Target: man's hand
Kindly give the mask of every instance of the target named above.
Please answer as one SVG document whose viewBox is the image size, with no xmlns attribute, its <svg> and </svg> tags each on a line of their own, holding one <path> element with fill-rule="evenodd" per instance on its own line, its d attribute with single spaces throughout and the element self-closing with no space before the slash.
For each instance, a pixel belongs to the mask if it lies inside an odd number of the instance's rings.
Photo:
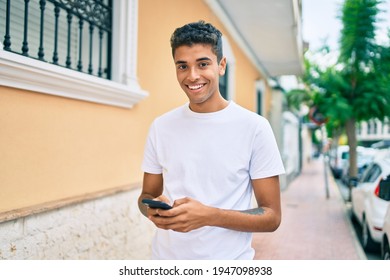
<svg viewBox="0 0 390 280">
<path fill-rule="evenodd" d="M 162 209 L 147 207 L 146 214 L 147 212 L 147 216 L 149 219 L 153 216 L 159 216 L 158 210 L 162 210 Z M 160 195 L 160 196 L 152 200 L 154 200 L 161 201 L 166 203 L 170 205 L 170 201 L 169 200 L 166 196 L 162 195 Z"/>
<path fill-rule="evenodd" d="M 175 201 L 173 205 L 173 209 L 168 210 L 156 209 L 150 209 L 154 211 L 148 211 L 148 215 L 149 213 L 153 214 L 147 217 L 159 228 L 169 230 L 173 230 L 179 232 L 188 232 L 208 225 L 208 223 L 213 214 L 212 213 L 217 209 L 210 207 L 206 206 L 199 202 L 193 199 L 189 198 L 183 198 Z"/>
<path fill-rule="evenodd" d="M 222 209 L 204 205 L 204 204 L 191 198 L 182 198 L 175 201 L 172 209 L 168 210 L 156 209 L 148 209 L 147 216 L 158 228 L 180 232 L 188 232 L 206 226 L 211 226 L 220 227 L 233 230 L 247 232 L 270 232 L 274 231 L 279 227 L 281 220 L 281 206 L 279 180 L 277 175 L 272 177 L 252 180 L 252 184 L 258 207 L 253 209 L 245 210 Z M 167 202 L 166 198 L 158 197 L 160 199 Z"/>
</svg>

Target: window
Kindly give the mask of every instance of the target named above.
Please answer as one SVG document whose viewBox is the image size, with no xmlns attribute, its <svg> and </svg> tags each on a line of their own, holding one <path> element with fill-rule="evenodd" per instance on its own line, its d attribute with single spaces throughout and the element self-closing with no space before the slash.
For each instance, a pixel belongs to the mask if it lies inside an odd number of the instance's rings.
<svg viewBox="0 0 390 280">
<path fill-rule="evenodd" d="M 388 201 L 390 201 L 390 174 L 388 174 L 388 176 L 384 178 L 382 178 L 379 184 L 379 194 L 378 196 L 382 199 Z"/>
<path fill-rule="evenodd" d="M 256 90 L 257 100 L 257 113 L 260 115 L 262 115 L 262 99 L 263 99 L 262 95 L 262 91 L 258 89 Z"/>
<path fill-rule="evenodd" d="M 223 55 L 227 58 L 227 63 L 225 73 L 223 76 L 220 76 L 219 83 L 219 88 L 222 96 L 227 100 L 234 100 L 234 88 L 235 58 L 229 42 L 227 38 L 223 36 L 222 37 L 223 51 Z"/>
<path fill-rule="evenodd" d="M 219 86 L 220 92 L 223 98 L 228 99 L 228 68 L 229 68 L 227 63 L 226 67 L 225 74 L 226 75 L 220 76 L 219 81 Z"/>
<path fill-rule="evenodd" d="M 137 31 L 138 0 L 88 0 L 83 1 L 55 0 L 40 1 L 36 0 L 25 1 L 21 0 L 0 0 L 0 32 L 3 44 L 0 49 L 0 85 L 12 87 L 65 97 L 129 108 L 147 96 L 147 93 L 140 88 L 136 77 Z M 9 25 L 5 25 L 9 17 Z"/>
<path fill-rule="evenodd" d="M 4 50 L 9 51 L 50 63 L 93 75 L 110 79 L 111 43 L 111 32 L 112 4 L 111 0 L 93 1 L 82 1 L 74 2 L 65 0 L 61 1 L 57 0 L 42 1 L 34 0 L 27 1 L 17 0 L 0 0 L 7 3 L 0 5 L 1 13 L 5 14 L 5 20 L 0 21 L 0 30 L 5 30 L 4 41 Z"/>
<path fill-rule="evenodd" d="M 363 183 L 370 183 L 375 182 L 378 177 L 379 177 L 381 173 L 381 169 L 379 165 L 375 164 L 374 164 L 370 167 L 369 167 L 363 175 L 362 180 Z"/>
<path fill-rule="evenodd" d="M 348 160 L 349 158 L 349 150 L 348 152 L 344 151 L 346 152 L 342 152 L 341 157 L 342 160 Z"/>
<path fill-rule="evenodd" d="M 256 90 L 255 94 L 256 106 L 256 111 L 259 115 L 263 115 L 264 111 L 264 100 L 265 84 L 264 80 L 258 80 L 255 85 Z"/>
</svg>

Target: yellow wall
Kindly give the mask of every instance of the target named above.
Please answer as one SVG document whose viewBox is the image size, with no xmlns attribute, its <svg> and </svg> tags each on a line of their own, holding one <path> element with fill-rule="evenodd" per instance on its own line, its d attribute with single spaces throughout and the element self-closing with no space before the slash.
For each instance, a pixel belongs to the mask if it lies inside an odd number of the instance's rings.
<svg viewBox="0 0 390 280">
<path fill-rule="evenodd" d="M 139 181 L 141 174 L 139 164 L 142 152 L 145 132 L 145 124 L 138 108 L 129 110 L 29 92 L 3 87 L 0 92 L 0 212 L 82 194 L 119 186 Z"/>
<path fill-rule="evenodd" d="M 244 54 L 240 50 L 240 49 L 233 44 L 233 51 L 235 55 L 236 61 L 236 77 L 235 100 L 237 103 L 250 110 L 255 110 L 256 102 L 255 96 L 256 92 L 255 84 L 256 80 L 260 79 L 261 77 L 254 67 Z"/>
<path fill-rule="evenodd" d="M 4 87 L 0 87 L 0 212 L 26 207 L 139 182 L 142 180 L 141 164 L 144 145 L 149 125 L 155 117 L 187 101 L 176 80 L 169 42 L 171 34 L 176 27 L 202 19 L 215 25 L 228 37 L 236 59 L 236 86 L 235 101 L 247 108 L 253 110 L 255 105 L 255 80 L 259 78 L 259 74 L 251 63 L 234 42 L 221 23 L 202 0 L 189 1 L 177 0 L 141 0 L 139 4 L 138 76 L 141 87 L 151 95 L 132 109 L 126 109 L 52 96 Z"/>
</svg>

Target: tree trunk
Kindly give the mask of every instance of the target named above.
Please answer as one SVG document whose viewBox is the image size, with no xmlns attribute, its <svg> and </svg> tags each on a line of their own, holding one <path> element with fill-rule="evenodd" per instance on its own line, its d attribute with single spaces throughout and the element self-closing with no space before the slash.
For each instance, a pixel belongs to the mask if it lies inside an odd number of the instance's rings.
<svg viewBox="0 0 390 280">
<path fill-rule="evenodd" d="M 354 118 L 350 118 L 346 123 L 346 132 L 348 140 L 349 150 L 349 172 L 348 170 L 349 178 L 348 182 L 349 192 L 349 202 L 351 199 L 351 193 L 352 187 L 356 186 L 357 180 L 358 171 L 357 168 L 357 146 L 356 127 L 356 123 Z"/>
</svg>

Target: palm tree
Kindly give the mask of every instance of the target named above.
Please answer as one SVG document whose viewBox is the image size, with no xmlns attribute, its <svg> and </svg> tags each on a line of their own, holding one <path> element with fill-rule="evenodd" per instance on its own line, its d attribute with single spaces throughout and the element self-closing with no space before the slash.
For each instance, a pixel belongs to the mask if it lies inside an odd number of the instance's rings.
<svg viewBox="0 0 390 280">
<path fill-rule="evenodd" d="M 343 27 L 341 33 L 339 63 L 341 67 L 340 73 L 346 87 L 339 96 L 348 102 L 347 117 L 345 121 L 345 130 L 348 138 L 350 167 L 349 174 L 350 178 L 357 178 L 357 155 L 356 151 L 357 145 L 356 128 L 356 124 L 362 121 L 373 119 L 384 120 L 385 117 L 390 115 L 390 91 L 388 48 L 378 46 L 375 41 L 375 35 L 377 16 L 379 12 L 378 5 L 382 2 L 379 0 L 345 0 L 342 9 L 342 14 L 341 18 Z"/>
<path fill-rule="evenodd" d="M 334 139 L 333 143 L 337 144 L 337 140 L 344 131 L 344 124 L 349 117 L 351 108 L 348 103 L 347 99 L 343 98 L 342 93 L 347 88 L 347 84 L 340 72 L 340 67 L 337 65 L 324 66 L 319 64 L 312 58 L 311 54 L 306 53 L 305 58 L 305 70 L 304 74 L 301 78 L 301 82 L 306 86 L 304 88 L 294 89 L 286 93 L 287 100 L 290 110 L 298 110 L 303 103 L 310 108 L 316 108 L 326 119 L 326 125 L 327 135 Z M 328 47 L 324 46 L 313 55 L 316 56 L 326 57 L 331 54 Z"/>
</svg>

